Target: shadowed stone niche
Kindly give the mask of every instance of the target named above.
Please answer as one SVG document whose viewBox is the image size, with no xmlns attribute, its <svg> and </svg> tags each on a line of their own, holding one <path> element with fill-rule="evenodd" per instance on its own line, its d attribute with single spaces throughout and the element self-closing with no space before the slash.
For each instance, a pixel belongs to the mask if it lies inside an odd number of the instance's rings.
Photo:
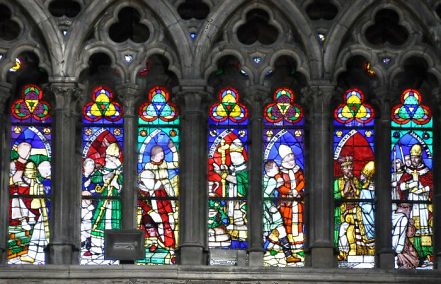
<svg viewBox="0 0 441 284">
<path fill-rule="evenodd" d="M 371 86 L 372 82 L 376 80 L 376 75 L 372 68 L 368 60 L 362 56 L 357 55 L 348 59 L 346 63 L 346 71 L 342 72 L 338 77 L 338 86 L 344 89 L 355 87 L 363 89 L 367 89 Z"/>
<path fill-rule="evenodd" d="M 436 11 L 435 9 L 436 13 L 441 20 L 441 3 L 436 6 Z"/>
<path fill-rule="evenodd" d="M 237 31 L 237 35 L 240 42 L 247 45 L 251 45 L 257 41 L 264 45 L 269 45 L 273 43 L 277 40 L 279 32 L 276 27 L 275 27 L 269 23 L 270 18 L 268 13 L 263 10 L 259 9 L 253 9 L 247 13 L 246 18 L 246 23 L 240 26 Z"/>
<path fill-rule="evenodd" d="M 40 67 L 39 68 L 40 61 L 39 57 L 35 53 L 31 52 L 23 52 L 18 55 L 18 59 L 21 63 L 20 68 L 15 71 L 9 70 L 7 77 L 7 81 L 11 83 L 16 86 L 14 93 L 18 93 L 24 85 L 32 83 L 37 84 L 42 84 L 48 82 L 48 76 L 47 71 Z"/>
<path fill-rule="evenodd" d="M 50 3 L 48 8 L 51 14 L 55 17 L 61 17 L 65 16 L 69 18 L 73 18 L 77 16 L 81 10 L 81 6 L 78 2 L 71 0 L 55 0 Z"/>
<path fill-rule="evenodd" d="M 403 88 L 412 88 L 422 90 L 430 90 L 434 89 L 437 84 L 437 81 L 432 73 L 429 72 L 429 66 L 426 60 L 420 57 L 412 56 L 404 61 L 402 65 L 403 71 L 397 74 L 394 78 L 394 84 Z"/>
<path fill-rule="evenodd" d="M 90 56 L 88 64 L 88 68 L 85 69 L 81 72 L 80 79 L 81 82 L 88 82 L 92 83 L 96 82 L 105 83 L 113 87 L 118 84 L 121 80 L 119 72 L 116 69 L 112 68 L 112 61 L 108 55 L 102 52 L 98 52 Z"/>
<path fill-rule="evenodd" d="M 118 22 L 110 26 L 109 31 L 109 35 L 111 39 L 115 42 L 120 43 L 130 39 L 134 42 L 141 43 L 147 41 L 150 36 L 150 32 L 146 25 L 140 23 L 140 16 L 139 12 L 135 9 L 131 7 L 125 7 L 119 11 L 118 16 Z"/>
<path fill-rule="evenodd" d="M 186 1 L 179 5 L 177 10 L 181 18 L 185 20 L 188 20 L 193 18 L 198 20 L 202 20 L 206 18 L 210 11 L 210 9 L 208 5 L 201 0 L 186 0 Z"/>
<path fill-rule="evenodd" d="M 283 56 L 278 57 L 274 64 L 273 70 L 274 71 L 267 75 L 266 80 L 268 80 L 272 89 L 275 89 L 279 87 L 287 87 L 292 89 L 299 93 L 302 87 L 306 86 L 307 81 L 304 75 L 297 70 L 297 64 L 295 60 L 291 57 L 286 55 L 281 55 Z"/>
<path fill-rule="evenodd" d="M 375 21 L 373 25 L 367 28 L 365 35 L 369 42 L 375 45 L 381 45 L 387 43 L 387 42 L 393 45 L 401 45 L 405 43 L 409 36 L 409 33 L 405 27 L 399 24 L 399 17 L 397 13 L 393 10 L 389 9 L 384 9 L 377 12 L 375 16 Z"/>
<path fill-rule="evenodd" d="M 17 38 L 20 32 L 20 27 L 17 22 L 11 20 L 11 12 L 9 8 L 5 5 L 4 4 L 0 4 L 0 39 L 6 40 L 8 41 L 13 40 Z"/>
<path fill-rule="evenodd" d="M 208 84 L 214 88 L 219 89 L 225 86 L 230 86 L 234 81 L 234 87 L 239 87 L 237 86 L 244 87 L 246 84 L 247 79 L 248 81 L 248 76 L 243 73 L 244 72 L 241 68 L 240 61 L 235 57 L 231 55 L 227 55 L 220 58 L 217 62 L 217 69 L 211 73 L 208 80 Z"/>
<path fill-rule="evenodd" d="M 338 8 L 328 0 L 316 0 L 309 4 L 305 9 L 308 16 L 311 20 L 318 20 L 322 19 L 326 20 L 330 20 L 334 19 L 338 12 Z"/>
</svg>

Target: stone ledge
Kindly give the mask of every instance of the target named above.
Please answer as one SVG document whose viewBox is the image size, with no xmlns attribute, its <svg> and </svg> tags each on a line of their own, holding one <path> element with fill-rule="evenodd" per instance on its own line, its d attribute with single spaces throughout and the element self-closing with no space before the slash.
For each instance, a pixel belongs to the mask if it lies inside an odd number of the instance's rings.
<svg viewBox="0 0 441 284">
<path fill-rule="evenodd" d="M 125 283 L 186 283 L 190 281 L 205 283 L 209 282 L 217 283 L 312 283 L 440 283 L 441 271 L 435 270 L 428 271 L 418 270 L 396 270 L 362 269 L 353 270 L 343 269 L 285 268 L 257 267 L 232 267 L 210 266 L 147 266 L 127 265 L 105 266 L 55 265 L 37 266 L 25 265 L 9 266 L 0 266 L 0 283 L 17 283 L 15 281 L 39 283 L 56 283 L 61 281 L 69 283 L 87 283 L 89 279 L 96 283 L 120 282 Z"/>
</svg>

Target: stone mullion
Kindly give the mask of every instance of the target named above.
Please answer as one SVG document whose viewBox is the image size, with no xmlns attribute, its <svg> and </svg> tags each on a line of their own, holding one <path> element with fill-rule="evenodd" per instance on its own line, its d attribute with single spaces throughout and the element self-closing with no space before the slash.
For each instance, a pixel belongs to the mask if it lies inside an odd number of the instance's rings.
<svg viewBox="0 0 441 284">
<path fill-rule="evenodd" d="M 434 98 L 437 98 L 436 106 L 432 107 L 433 113 L 433 170 L 432 168 L 433 176 L 433 196 L 432 200 L 433 204 L 433 247 L 433 255 L 435 256 L 434 263 L 434 268 L 440 270 L 441 268 L 441 198 L 441 175 L 434 173 L 439 173 L 441 169 L 441 106 L 440 108 L 441 102 L 440 89 L 436 87 L 432 92 Z"/>
<path fill-rule="evenodd" d="M 72 217 L 73 206 L 78 203 L 72 202 L 76 199 L 77 191 L 73 186 L 75 183 L 73 174 L 75 167 L 80 166 L 74 162 L 75 160 L 75 150 L 76 132 L 74 111 L 75 105 L 74 97 L 78 94 L 79 90 L 73 83 L 52 83 L 49 88 L 55 97 L 55 108 L 53 112 L 52 143 L 53 152 L 52 159 L 52 211 L 51 222 L 52 226 L 50 240 L 47 250 L 47 264 L 68 264 L 72 263 L 72 258 L 75 245 L 75 238 L 72 233 L 72 228 L 81 224 Z"/>
<path fill-rule="evenodd" d="M 311 178 L 307 183 L 307 190 L 309 191 L 310 203 L 306 205 L 309 210 L 309 234 L 305 237 L 309 239 L 309 244 L 312 267 L 323 268 L 335 267 L 336 261 L 334 254 L 332 229 L 333 231 L 333 202 L 331 173 L 332 167 L 331 159 L 332 151 L 332 143 L 331 122 L 332 122 L 330 101 L 336 87 L 326 82 L 320 82 L 307 91 L 312 98 L 312 106 L 310 112 L 310 134 L 309 169 L 311 169 L 311 174 L 307 175 Z"/>
<path fill-rule="evenodd" d="M 0 255 L 0 264 L 4 264 L 7 263 L 8 224 L 9 210 L 9 176 L 10 158 L 9 151 L 10 153 L 9 139 L 10 125 L 8 117 L 9 117 L 6 107 L 6 103 L 10 96 L 10 92 L 11 86 L 5 82 L 0 85 L 0 149 L 2 153 L 0 163 L 0 207 Z"/>
<path fill-rule="evenodd" d="M 263 141 L 262 137 L 263 129 L 262 121 L 263 115 L 263 105 L 262 98 L 269 94 L 269 90 L 255 88 L 251 88 L 248 93 L 250 104 L 249 142 L 248 155 L 249 180 L 248 195 L 248 239 L 249 243 L 248 254 L 250 266 L 263 266 L 263 246 L 262 242 L 263 230 L 263 196 L 262 189 Z"/>
<path fill-rule="evenodd" d="M 184 102 L 180 109 L 181 113 L 180 136 L 181 145 L 179 153 L 180 159 L 180 209 L 180 218 L 179 223 L 180 233 L 179 256 L 179 263 L 186 265 L 200 265 L 205 264 L 206 260 L 207 226 L 207 185 L 206 181 L 207 165 L 207 145 L 206 141 L 207 137 L 207 125 L 205 112 L 202 102 L 204 96 L 208 96 L 207 92 L 197 89 L 184 89 L 179 94 L 180 99 Z"/>
<path fill-rule="evenodd" d="M 391 232 L 392 228 L 391 219 L 392 210 L 391 187 L 391 163 L 390 158 L 391 133 L 390 104 L 384 100 L 389 92 L 385 89 L 376 90 L 376 96 L 380 98 L 381 104 L 381 113 L 376 120 L 374 133 L 375 137 L 375 178 L 374 176 L 376 197 L 375 200 L 375 225 L 376 231 L 375 235 L 376 241 L 376 266 L 385 269 L 390 269 L 394 267 L 394 253 L 392 249 L 392 237 Z"/>
<path fill-rule="evenodd" d="M 137 227 L 136 221 L 137 195 L 137 118 L 135 106 L 139 92 L 139 87 L 136 85 L 126 84 L 124 85 L 118 86 L 117 91 L 119 97 L 123 103 L 124 132 L 123 133 L 124 140 L 123 141 L 123 189 L 121 192 L 121 206 L 122 210 L 121 221 L 121 229 L 136 229 Z"/>
</svg>

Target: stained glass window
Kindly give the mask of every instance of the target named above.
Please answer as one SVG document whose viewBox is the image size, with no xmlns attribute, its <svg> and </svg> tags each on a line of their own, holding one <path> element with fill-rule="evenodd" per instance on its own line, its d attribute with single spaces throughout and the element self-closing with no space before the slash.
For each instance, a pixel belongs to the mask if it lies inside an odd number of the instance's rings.
<svg viewBox="0 0 441 284">
<path fill-rule="evenodd" d="M 375 220 L 374 216 L 375 206 L 375 187 L 373 179 L 375 169 L 374 162 L 374 109 L 364 102 L 364 94 L 358 89 L 348 89 L 344 95 L 344 103 L 338 106 L 334 112 L 334 142 L 333 146 L 334 172 L 334 199 L 335 203 L 334 216 L 334 244 L 338 251 L 338 266 L 350 268 L 369 268 L 374 267 L 375 239 Z"/>
<path fill-rule="evenodd" d="M 51 109 L 49 103 L 43 100 L 43 91 L 38 85 L 25 85 L 22 90 L 20 98 L 14 101 L 11 106 L 11 138 L 10 142 L 11 150 L 10 154 L 9 191 L 10 198 L 9 202 L 8 251 L 8 264 L 45 264 L 44 248 L 48 243 L 50 237 L 51 189 L 51 159 L 52 155 L 51 142 L 52 137 L 51 118 Z"/>
<path fill-rule="evenodd" d="M 433 219 L 432 195 L 433 189 L 432 166 L 433 141 L 432 116 L 430 109 L 422 104 L 422 96 L 417 90 L 409 89 L 403 92 L 401 96 L 401 103 L 393 107 L 391 113 L 392 118 L 391 129 L 391 158 L 392 166 L 391 170 L 392 218 L 392 245 L 395 252 L 395 267 L 410 269 L 414 268 L 425 269 L 433 269 L 433 245 L 432 241 Z"/>
<path fill-rule="evenodd" d="M 263 139 L 264 143 L 263 188 L 263 220 L 264 264 L 268 266 L 304 266 L 304 225 L 303 221 L 304 215 L 304 153 L 303 109 L 294 102 L 294 94 L 290 89 L 280 88 L 274 92 L 274 101 L 266 106 L 264 110 L 264 132 Z"/>
<path fill-rule="evenodd" d="M 142 104 L 138 110 L 138 161 L 137 165 L 138 179 L 138 199 L 137 220 L 138 228 L 144 232 L 145 240 L 145 259 L 137 262 L 141 264 L 174 264 L 176 260 L 175 251 L 177 247 L 179 227 L 178 219 L 179 211 L 178 197 L 179 193 L 179 158 L 178 153 L 180 140 L 179 135 L 179 114 L 175 105 L 170 102 L 170 95 L 165 88 L 158 86 L 151 88 L 148 94 L 148 101 Z"/>
<path fill-rule="evenodd" d="M 240 101 L 239 93 L 234 88 L 225 88 L 218 93 L 218 102 L 212 105 L 209 111 L 208 158 L 208 188 L 209 202 L 208 225 L 208 240 L 210 248 L 247 249 L 248 244 L 247 217 L 247 196 L 249 180 L 248 175 L 248 134 L 247 130 L 248 118 L 248 110 Z"/>
<path fill-rule="evenodd" d="M 82 156 L 83 160 L 82 189 L 81 216 L 81 264 L 109 264 L 116 262 L 104 260 L 104 230 L 119 229 L 121 220 L 121 202 L 120 197 L 123 181 L 123 128 L 122 107 L 114 98 L 112 91 L 106 87 L 100 86 L 93 90 L 92 100 L 83 107 L 83 130 L 82 134 L 83 140 Z"/>
</svg>

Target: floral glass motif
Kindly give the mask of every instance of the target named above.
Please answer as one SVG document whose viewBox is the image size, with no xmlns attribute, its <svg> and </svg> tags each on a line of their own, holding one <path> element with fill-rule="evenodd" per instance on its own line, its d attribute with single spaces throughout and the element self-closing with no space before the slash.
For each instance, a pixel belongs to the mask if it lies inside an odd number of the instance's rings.
<svg viewBox="0 0 441 284">
<path fill-rule="evenodd" d="M 138 179 L 138 199 L 137 220 L 138 228 L 144 232 L 145 242 L 145 258 L 136 263 L 141 264 L 173 264 L 177 262 L 175 252 L 178 242 L 179 224 L 178 220 L 179 210 L 178 198 L 179 194 L 179 157 L 178 152 L 180 140 L 179 133 L 179 118 L 176 106 L 170 102 L 170 95 L 164 87 L 157 86 L 149 90 L 148 101 L 140 106 L 138 110 L 138 163 L 137 167 Z"/>
<path fill-rule="evenodd" d="M 392 119 L 391 128 L 391 176 L 392 214 L 392 247 L 395 252 L 395 267 L 407 269 L 432 269 L 434 260 L 433 249 L 433 208 L 432 204 L 433 184 L 432 162 L 433 142 L 432 116 L 429 107 L 421 105 L 422 96 L 417 90 L 409 89 L 403 92 L 401 96 L 401 103 L 393 107 L 391 113 Z"/>
<path fill-rule="evenodd" d="M 334 113 L 334 140 L 333 144 L 334 154 L 334 199 L 335 203 L 334 216 L 334 245 L 338 251 L 338 267 L 357 268 L 373 268 L 375 261 L 374 257 L 375 251 L 375 195 L 374 174 L 375 169 L 374 158 L 374 111 L 372 107 L 364 103 L 364 96 L 362 92 L 356 89 L 349 89 L 344 95 L 344 103 L 338 106 Z"/>
<path fill-rule="evenodd" d="M 336 126 L 343 126 L 347 127 L 360 126 L 367 126 L 372 124 L 374 117 L 374 113 L 373 109 L 369 105 L 363 104 L 364 98 L 364 94 L 360 90 L 356 89 L 349 89 L 344 95 L 344 99 L 345 103 L 340 105 L 335 109 L 334 116 L 335 119 L 334 124 Z"/>
<path fill-rule="evenodd" d="M 265 125 L 276 125 L 276 126 L 297 124 L 299 125 L 303 124 L 303 115 L 302 108 L 298 105 L 294 103 L 294 96 L 293 92 L 289 89 L 285 88 L 280 88 L 275 91 L 274 96 L 274 102 L 267 105 L 264 110 L 264 115 L 265 119 L 264 121 Z"/>
<path fill-rule="evenodd" d="M 11 107 L 12 121 L 15 122 L 42 123 L 50 123 L 51 119 L 49 114 L 50 110 L 50 106 L 47 102 L 43 101 L 43 92 L 39 86 L 30 84 L 32 85 L 27 85 L 22 89 L 21 99 L 18 99 Z"/>
<path fill-rule="evenodd" d="M 239 101 L 239 94 L 234 88 L 225 88 L 219 92 L 219 101 L 210 107 L 209 120 L 208 151 L 208 188 L 209 202 L 208 225 L 208 240 L 210 248 L 247 249 L 248 245 L 247 216 L 247 196 L 249 180 L 248 173 L 248 134 L 247 130 L 248 116 L 248 111 Z"/>
<path fill-rule="evenodd" d="M 50 237 L 51 195 L 51 160 L 52 156 L 51 141 L 52 135 L 50 105 L 43 101 L 43 92 L 37 85 L 27 85 L 22 89 L 21 98 L 13 102 L 11 106 L 11 124 L 9 188 L 8 257 L 8 264 L 45 264 L 45 257 L 44 248 L 48 244 Z"/>
<path fill-rule="evenodd" d="M 269 266 L 304 266 L 304 156 L 303 152 L 304 148 L 303 109 L 298 105 L 294 103 L 294 94 L 290 89 L 280 88 L 274 92 L 274 102 L 267 105 L 264 110 L 264 131 L 263 140 L 264 144 L 263 187 L 263 219 L 264 265 Z"/>
<path fill-rule="evenodd" d="M 122 189 L 123 175 L 123 128 L 122 107 L 114 100 L 112 92 L 107 87 L 99 86 L 93 91 L 92 100 L 83 107 L 83 149 L 82 153 L 83 163 L 82 188 L 81 219 L 81 264 L 109 264 L 116 263 L 116 261 L 104 260 L 104 230 L 119 229 L 121 220 L 121 205 L 120 194 Z"/>
<path fill-rule="evenodd" d="M 122 108 L 120 104 L 113 99 L 113 93 L 107 88 L 102 86 L 98 86 L 93 92 L 92 101 L 86 104 L 83 109 L 83 118 L 84 123 L 88 123 L 92 122 L 99 123 L 99 122 L 103 123 L 104 121 L 111 122 L 119 123 L 122 118 Z"/>
<path fill-rule="evenodd" d="M 177 119 L 179 114 L 175 105 L 169 102 L 170 98 L 170 95 L 165 88 L 160 86 L 157 86 L 152 88 L 149 92 L 148 97 L 148 101 L 144 103 L 140 106 L 139 111 L 140 124 L 163 124 L 170 123 L 174 124 L 178 123 Z"/>
<path fill-rule="evenodd" d="M 244 105 L 239 102 L 239 94 L 235 89 L 231 88 L 225 88 L 219 92 L 218 99 L 219 97 L 219 102 L 212 105 L 209 112 L 209 124 L 226 125 L 242 125 L 248 122 L 248 111 Z"/>
<path fill-rule="evenodd" d="M 406 89 L 402 94 L 401 99 L 401 103 L 393 107 L 391 112 L 392 116 L 393 126 L 396 127 L 421 127 L 423 126 L 427 128 L 432 126 L 432 115 L 429 107 L 425 106 L 421 104 L 422 97 L 420 93 L 416 90 L 410 89 Z"/>
</svg>

